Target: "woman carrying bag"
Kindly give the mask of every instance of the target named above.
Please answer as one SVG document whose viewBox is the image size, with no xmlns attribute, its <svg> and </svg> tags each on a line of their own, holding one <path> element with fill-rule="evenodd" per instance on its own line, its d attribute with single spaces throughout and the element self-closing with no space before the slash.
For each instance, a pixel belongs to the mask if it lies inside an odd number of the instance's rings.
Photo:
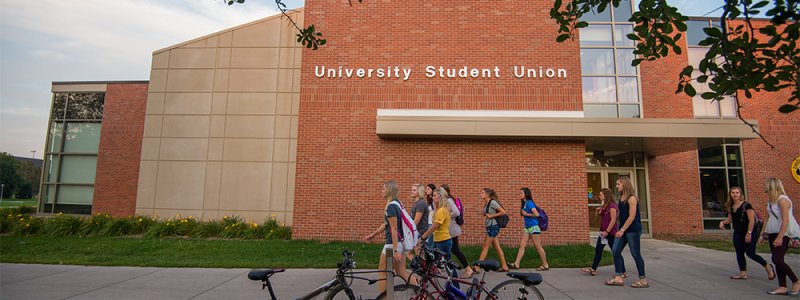
<svg viewBox="0 0 800 300">
<path fill-rule="evenodd" d="M 779 284 L 779 288 L 766 292 L 771 295 L 800 295 L 800 281 L 789 265 L 784 260 L 786 253 L 793 238 L 800 236 L 800 228 L 793 216 L 792 211 L 792 203 L 786 194 L 782 182 L 776 178 L 767 178 L 765 191 L 768 195 L 767 216 L 767 222 L 764 231 L 767 235 L 772 256 L 772 260 L 775 266 Z M 791 289 L 787 288 L 786 276 L 793 282 Z"/>
</svg>

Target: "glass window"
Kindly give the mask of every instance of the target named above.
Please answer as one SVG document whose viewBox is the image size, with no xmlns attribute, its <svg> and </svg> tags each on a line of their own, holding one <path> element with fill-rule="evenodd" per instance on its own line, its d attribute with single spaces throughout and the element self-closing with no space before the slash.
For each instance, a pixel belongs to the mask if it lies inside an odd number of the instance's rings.
<svg viewBox="0 0 800 300">
<path fill-rule="evenodd" d="M 583 15 L 581 18 L 582 21 L 593 22 L 611 22 L 611 14 L 609 9 L 606 9 L 605 11 L 598 13 L 594 11 L 591 11 Z"/>
<path fill-rule="evenodd" d="M 740 148 L 739 146 L 732 146 L 730 145 L 725 147 L 726 149 L 727 161 L 727 165 L 733 167 L 742 167 L 741 159 Z"/>
<path fill-rule="evenodd" d="M 649 219 L 649 213 L 648 206 L 649 206 L 647 193 L 646 188 L 646 183 L 647 183 L 645 174 L 645 170 L 636 170 L 637 194 L 639 198 L 639 203 L 640 203 L 639 207 L 641 216 L 639 216 L 643 219 Z"/>
<path fill-rule="evenodd" d="M 616 70 L 619 75 L 638 75 L 637 67 L 632 66 L 632 62 L 635 58 L 635 54 L 633 54 L 633 49 L 619 49 L 619 48 L 615 50 L 616 56 Z"/>
<path fill-rule="evenodd" d="M 704 229 L 717 230 L 719 221 L 727 217 L 727 212 L 724 208 L 724 204 L 727 200 L 729 188 L 738 186 L 746 195 L 745 184 L 745 178 L 738 140 L 700 139 L 698 143 L 699 168 L 702 206 L 704 222 Z"/>
<path fill-rule="evenodd" d="M 43 189 L 42 188 L 43 198 L 44 202 L 47 203 L 52 204 L 55 198 L 56 186 L 54 185 L 45 185 Z"/>
<path fill-rule="evenodd" d="M 580 46 L 612 46 L 612 30 L 611 25 L 592 25 L 585 28 L 580 28 Z"/>
<path fill-rule="evenodd" d="M 603 118 L 609 118 L 607 117 L 616 118 L 617 116 L 617 108 L 616 104 L 599 105 L 595 105 L 585 104 L 584 107 L 584 116 L 590 118 L 594 117 Z"/>
<path fill-rule="evenodd" d="M 581 49 L 581 71 L 583 75 L 614 75 L 615 71 L 614 66 L 613 49 L 585 49 Z"/>
<path fill-rule="evenodd" d="M 701 148 L 699 151 L 699 166 L 724 166 L 724 160 L 722 152 L 722 147 L 718 145 L 716 146 Z"/>
<path fill-rule="evenodd" d="M 53 97 L 53 104 L 51 114 L 51 119 L 56 120 L 63 120 L 65 116 L 66 107 L 67 95 L 66 93 L 55 93 Z"/>
<path fill-rule="evenodd" d="M 642 152 L 635 152 L 635 157 L 634 155 L 635 161 L 635 166 L 638 168 L 644 168 L 645 166 L 644 157 L 644 153 Z"/>
<path fill-rule="evenodd" d="M 77 153 L 97 153 L 99 147 L 101 123 L 67 123 L 64 152 Z"/>
<path fill-rule="evenodd" d="M 61 152 L 62 150 L 63 128 L 64 124 L 60 122 L 53 122 L 50 129 L 50 144 L 47 148 L 47 152 Z"/>
<path fill-rule="evenodd" d="M 57 176 L 58 172 L 57 172 L 60 162 L 59 155 L 48 155 L 47 158 L 45 170 L 44 169 L 45 175 L 45 182 L 57 182 Z"/>
<path fill-rule="evenodd" d="M 583 101 L 589 103 L 612 103 L 616 102 L 616 96 L 615 77 L 582 77 L 582 84 L 583 92 L 582 90 Z"/>
<path fill-rule="evenodd" d="M 703 28 L 711 27 L 710 26 L 709 22 L 705 20 L 690 20 L 686 22 L 687 27 L 686 36 L 688 45 L 698 45 L 700 41 L 704 40 L 707 36 L 703 30 Z"/>
<path fill-rule="evenodd" d="M 92 204 L 93 196 L 93 187 L 89 186 L 75 186 L 61 185 L 58 190 L 58 204 L 69 204 L 90 205 Z"/>
<path fill-rule="evenodd" d="M 633 25 L 629 25 L 615 24 L 614 27 L 614 45 L 620 47 L 634 47 L 634 41 L 627 38 L 627 34 L 633 33 Z"/>
<path fill-rule="evenodd" d="M 618 88 L 619 98 L 619 102 L 628 103 L 639 103 L 639 93 L 638 86 L 637 77 L 617 77 Z"/>
<path fill-rule="evenodd" d="M 96 168 L 96 163 L 97 159 L 96 156 L 65 156 L 61 159 L 63 160 L 61 170 L 60 182 L 69 183 L 75 183 L 92 184 L 95 182 Z"/>
<path fill-rule="evenodd" d="M 619 6 L 613 8 L 614 18 L 614 22 L 628 22 L 632 15 L 632 8 L 630 0 L 619 0 Z"/>
<path fill-rule="evenodd" d="M 703 210 L 703 217 L 711 217 L 724 218 L 728 216 L 724 209 L 724 204 L 727 200 L 727 190 L 728 192 L 726 173 L 724 169 L 700 169 L 701 191 Z"/>
<path fill-rule="evenodd" d="M 66 119 L 95 120 L 102 119 L 104 100 L 104 94 L 100 93 L 78 93 L 76 94 L 69 94 L 67 104 Z"/>
<path fill-rule="evenodd" d="M 640 118 L 641 116 L 638 103 L 635 105 L 620 105 L 620 118 Z"/>
</svg>

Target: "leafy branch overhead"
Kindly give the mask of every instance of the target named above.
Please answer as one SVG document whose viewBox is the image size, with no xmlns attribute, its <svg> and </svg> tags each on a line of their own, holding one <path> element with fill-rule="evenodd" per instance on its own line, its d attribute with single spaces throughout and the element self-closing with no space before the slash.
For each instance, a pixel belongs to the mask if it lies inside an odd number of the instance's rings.
<svg viewBox="0 0 800 300">
<path fill-rule="evenodd" d="M 712 101 L 718 101 L 743 94 L 747 98 L 752 98 L 753 92 L 776 92 L 788 88 L 791 92 L 790 97 L 778 110 L 783 113 L 790 113 L 800 108 L 800 49 L 797 44 L 800 31 L 798 8 L 800 0 L 755 1 L 751 0 L 726 0 L 719 21 L 722 26 L 705 28 L 704 32 L 709 36 L 698 44 L 709 49 L 697 66 L 686 66 L 679 75 L 679 82 L 676 93 L 684 93 L 689 96 L 694 96 L 698 93 L 694 85 L 707 84 L 709 91 L 702 93 L 700 97 Z M 637 58 L 633 60 L 632 65 L 637 65 L 644 61 L 652 61 L 666 56 L 671 52 L 679 54 L 683 51 L 677 44 L 687 29 L 686 22 L 688 18 L 679 13 L 677 9 L 668 5 L 666 0 L 641 0 L 637 10 L 628 21 L 635 23 L 634 33 L 626 35 L 628 39 L 635 41 Z M 571 0 L 565 6 L 562 0 L 556 0 L 550 14 L 560 27 L 557 41 L 561 42 L 574 37 L 577 29 L 587 27 L 588 23 L 579 19 L 587 13 L 603 12 L 611 6 L 618 7 L 621 0 Z M 773 4 L 764 14 L 770 18 L 768 25 L 758 28 L 752 23 L 752 17 L 760 14 L 769 4 Z"/>
</svg>

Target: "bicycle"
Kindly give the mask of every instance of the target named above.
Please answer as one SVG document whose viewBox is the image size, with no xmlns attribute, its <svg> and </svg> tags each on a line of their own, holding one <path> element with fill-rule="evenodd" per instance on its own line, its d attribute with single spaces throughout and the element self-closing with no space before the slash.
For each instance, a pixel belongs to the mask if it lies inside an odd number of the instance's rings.
<svg viewBox="0 0 800 300">
<path fill-rule="evenodd" d="M 483 299 L 504 300 L 514 299 L 518 300 L 537 299 L 544 300 L 543 296 L 536 286 L 541 283 L 543 279 L 540 273 L 508 272 L 507 276 L 515 278 L 501 282 L 490 290 L 486 288 L 485 276 L 488 271 L 496 271 L 500 269 L 499 263 L 494 260 L 475 261 L 472 265 L 483 269 L 484 273 L 481 279 L 473 278 L 472 282 L 452 277 L 452 275 L 457 268 L 453 263 L 445 259 L 445 254 L 437 250 L 430 250 L 423 246 L 422 254 L 412 262 L 412 271 L 421 277 L 418 285 L 403 284 L 395 286 L 395 290 L 402 289 L 409 290 L 416 286 L 417 294 L 408 299 L 417 300 L 437 300 L 441 299 L 454 300 L 480 299 L 485 295 Z M 465 293 L 453 284 L 453 282 L 470 286 Z M 444 284 L 438 283 L 436 279 L 445 279 Z M 440 275 L 440 270 L 444 270 L 447 276 Z"/>
<path fill-rule="evenodd" d="M 326 293 L 324 299 L 329 300 L 343 299 L 352 300 L 358 300 L 365 299 L 360 296 L 356 297 L 355 293 L 350 287 L 353 280 L 357 279 L 367 281 L 368 285 L 372 285 L 377 282 L 385 279 L 371 279 L 355 275 L 385 272 L 392 276 L 392 278 L 396 277 L 393 271 L 354 271 L 357 263 L 351 258 L 356 254 L 344 249 L 342 262 L 337 263 L 337 270 L 334 278 L 305 295 L 297 298 L 294 300 L 310 300 L 323 293 Z M 285 271 L 285 269 L 264 269 L 251 271 L 247 274 L 249 279 L 262 282 L 262 289 L 268 288 L 270 299 L 277 300 L 271 283 L 269 279 L 274 275 Z M 402 284 L 395 286 L 395 299 L 410 299 L 413 295 L 417 294 L 417 288 L 408 286 L 407 284 Z M 377 300 L 386 299 L 386 292 L 384 291 L 375 298 Z"/>
</svg>

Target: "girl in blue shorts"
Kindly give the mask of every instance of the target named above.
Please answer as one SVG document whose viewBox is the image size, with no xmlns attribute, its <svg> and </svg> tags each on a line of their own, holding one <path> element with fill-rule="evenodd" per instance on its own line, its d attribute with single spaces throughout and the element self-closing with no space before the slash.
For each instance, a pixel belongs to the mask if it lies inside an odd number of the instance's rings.
<svg viewBox="0 0 800 300">
<path fill-rule="evenodd" d="M 521 213 L 524 218 L 524 231 L 521 238 L 520 247 L 515 262 L 508 265 L 513 269 L 518 269 L 525 252 L 526 247 L 529 239 L 532 239 L 543 264 L 535 270 L 542 271 L 549 270 L 549 265 L 546 258 L 546 253 L 542 246 L 541 237 L 541 231 L 538 220 L 539 213 L 535 204 L 532 198 L 532 194 L 529 188 L 525 187 L 520 190 L 520 196 L 523 203 Z"/>
</svg>

